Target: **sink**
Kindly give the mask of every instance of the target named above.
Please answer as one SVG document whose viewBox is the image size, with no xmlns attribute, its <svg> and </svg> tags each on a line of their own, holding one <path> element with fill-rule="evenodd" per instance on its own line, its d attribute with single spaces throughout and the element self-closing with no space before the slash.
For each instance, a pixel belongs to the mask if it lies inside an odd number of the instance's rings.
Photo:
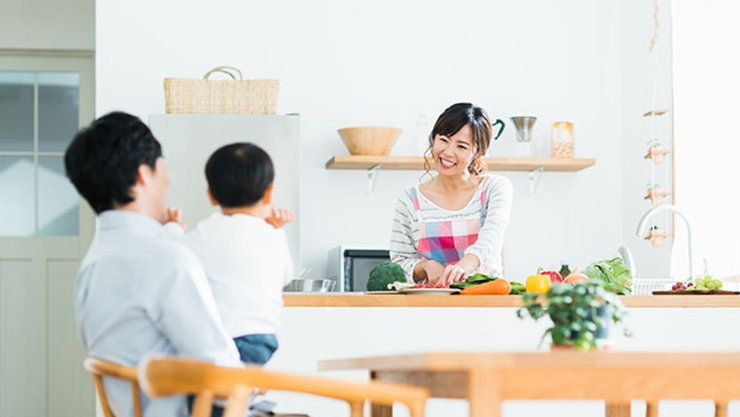
<svg viewBox="0 0 740 417">
<path fill-rule="evenodd" d="M 308 292 L 312 293 L 319 292 L 331 292 L 333 289 L 336 282 L 337 281 L 325 279 L 294 279 L 284 287 L 284 292 Z"/>
<path fill-rule="evenodd" d="M 652 294 L 652 291 L 661 290 L 670 290 L 672 285 L 678 281 L 676 278 L 651 278 L 635 277 L 633 285 L 633 295 L 648 295 Z"/>
</svg>

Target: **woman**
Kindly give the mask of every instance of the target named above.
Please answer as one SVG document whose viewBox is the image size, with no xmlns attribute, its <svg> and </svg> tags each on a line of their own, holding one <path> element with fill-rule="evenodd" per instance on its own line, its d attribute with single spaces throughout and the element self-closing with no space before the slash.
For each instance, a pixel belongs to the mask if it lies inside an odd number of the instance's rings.
<svg viewBox="0 0 740 417">
<path fill-rule="evenodd" d="M 399 199 L 393 221 L 390 249 L 391 259 L 403 267 L 410 282 L 428 282 L 430 286 L 448 286 L 452 283 L 465 280 L 468 275 L 479 272 L 497 275 L 502 271 L 501 254 L 505 229 L 509 221 L 513 194 L 511 182 L 507 178 L 486 173 L 486 166 L 482 160 L 488 149 L 492 136 L 492 125 L 484 109 L 469 103 L 457 103 L 446 109 L 438 118 L 429 137 L 429 147 L 426 154 L 430 154 L 437 174 L 430 179 L 406 190 Z"/>
</svg>

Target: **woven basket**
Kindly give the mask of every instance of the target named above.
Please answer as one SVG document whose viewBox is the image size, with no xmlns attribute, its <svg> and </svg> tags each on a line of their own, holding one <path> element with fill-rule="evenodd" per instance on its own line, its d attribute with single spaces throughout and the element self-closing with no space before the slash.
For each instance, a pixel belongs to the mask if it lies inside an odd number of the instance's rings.
<svg viewBox="0 0 740 417">
<path fill-rule="evenodd" d="M 166 113 L 236 114 L 276 114 L 279 83 L 277 79 L 243 80 L 242 73 L 237 68 L 222 66 L 209 71 L 200 79 L 165 78 L 164 82 Z M 208 80 L 209 76 L 217 71 L 228 74 L 233 80 Z"/>
</svg>

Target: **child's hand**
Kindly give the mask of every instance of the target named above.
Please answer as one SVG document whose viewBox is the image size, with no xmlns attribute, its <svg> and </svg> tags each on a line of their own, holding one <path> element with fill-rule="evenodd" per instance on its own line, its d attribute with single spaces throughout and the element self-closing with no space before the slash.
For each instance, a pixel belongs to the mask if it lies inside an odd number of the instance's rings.
<svg viewBox="0 0 740 417">
<path fill-rule="evenodd" d="M 271 214 L 264 220 L 275 228 L 279 228 L 292 221 L 293 221 L 294 217 L 293 213 L 289 210 L 285 209 L 279 209 L 271 208 Z"/>
<path fill-rule="evenodd" d="M 173 207 L 167 207 L 165 211 L 165 223 L 172 222 L 179 224 L 184 230 L 186 228 L 186 224 L 182 220 L 182 213 L 180 209 Z"/>
</svg>

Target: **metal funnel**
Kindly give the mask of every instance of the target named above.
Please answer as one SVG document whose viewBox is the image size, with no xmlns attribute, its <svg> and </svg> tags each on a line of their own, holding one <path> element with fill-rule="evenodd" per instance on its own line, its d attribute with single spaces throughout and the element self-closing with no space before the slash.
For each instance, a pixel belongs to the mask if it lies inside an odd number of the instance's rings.
<svg viewBox="0 0 740 417">
<path fill-rule="evenodd" d="M 530 142 L 532 138 L 532 128 L 538 117 L 530 116 L 515 116 L 510 118 L 514 124 L 517 134 L 517 140 L 521 142 Z"/>
</svg>

